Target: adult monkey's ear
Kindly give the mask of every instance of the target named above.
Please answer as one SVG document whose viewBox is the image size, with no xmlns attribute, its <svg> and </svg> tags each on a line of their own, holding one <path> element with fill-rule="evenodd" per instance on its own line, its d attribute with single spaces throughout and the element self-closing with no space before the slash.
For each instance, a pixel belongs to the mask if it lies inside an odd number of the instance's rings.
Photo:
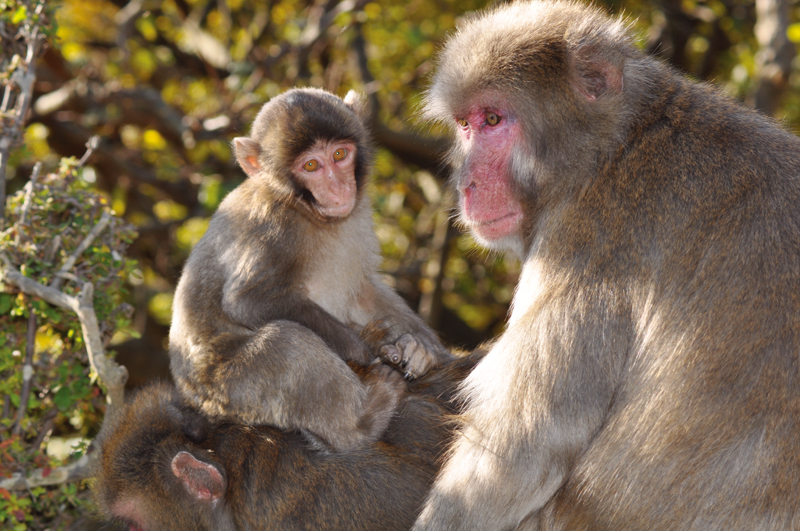
<svg viewBox="0 0 800 531">
<path fill-rule="evenodd" d="M 595 43 L 578 43 L 569 55 L 570 75 L 570 80 L 574 89 L 589 101 L 595 101 L 609 95 L 620 95 L 624 88 L 623 68 L 625 59 L 620 53 L 606 53 L 602 45 Z"/>
<path fill-rule="evenodd" d="M 200 501 L 212 503 L 224 497 L 228 485 L 222 472 L 216 466 L 197 459 L 190 453 L 186 451 L 181 451 L 174 456 L 171 463 L 171 469 L 173 473 L 182 483 L 187 492 L 194 498 Z"/>
</svg>

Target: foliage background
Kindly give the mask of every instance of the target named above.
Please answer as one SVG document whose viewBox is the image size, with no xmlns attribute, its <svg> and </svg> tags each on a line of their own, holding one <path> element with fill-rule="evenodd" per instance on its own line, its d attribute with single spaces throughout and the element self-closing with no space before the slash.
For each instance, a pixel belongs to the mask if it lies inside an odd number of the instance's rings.
<svg viewBox="0 0 800 531">
<path fill-rule="evenodd" d="M 352 87 L 371 96 L 377 153 L 374 183 L 376 229 L 383 247 L 385 276 L 449 343 L 469 348 L 501 331 L 519 268 L 515 262 L 484 254 L 450 224 L 451 195 L 445 185 L 446 173 L 439 158 L 446 141 L 413 117 L 441 41 L 463 15 L 490 3 L 485 0 L 142 0 L 63 0 L 50 3 L 54 33 L 36 66 L 37 76 L 23 147 L 12 152 L 6 176 L 9 196 L 23 188 L 38 161 L 50 172 L 57 172 L 62 157 L 82 157 L 88 138 L 97 134 L 102 141 L 76 177 L 80 186 L 98 192 L 111 210 L 135 227 L 137 235 L 127 252 L 137 263 L 116 269 L 126 284 L 125 300 L 135 308 L 132 324 L 122 323 L 109 344 L 131 373 L 130 386 L 169 374 L 165 348 L 173 291 L 183 263 L 222 198 L 244 178 L 231 155 L 230 140 L 246 132 L 261 103 L 292 86 L 320 86 L 342 96 Z M 796 55 L 800 34 L 800 3 L 789 0 L 632 0 L 596 2 L 629 18 L 643 48 L 697 79 L 712 82 L 732 96 L 782 120 L 788 128 L 800 133 L 800 75 Z M 32 411 L 27 438 L 16 440 L 0 430 L 0 458 L 6 456 L 8 470 L 33 465 L 16 454 L 39 455 L 52 437 L 93 436 L 100 420 L 94 408 L 81 407 L 93 390 L 84 362 L 76 357 L 78 392 L 68 394 L 70 415 L 79 417 L 79 422 L 54 421 L 46 426 L 47 408 Z M 81 488 L 62 487 L 54 509 L 34 509 L 45 493 L 0 493 L 0 522 L 9 521 L 20 529 L 83 528 Z M 0 384 L 7 397 L 20 393 L 21 356 L 10 353 L 25 351 L 25 311 L 0 296 L 1 334 L 9 348 L 0 351 Z M 37 360 L 52 355 L 59 326 L 40 325 L 36 342 Z M 22 0 L 0 0 L 1 19 L 9 23 Z M 34 392 L 40 404 L 62 387 L 40 383 Z M 10 427 L 16 405 L 8 398 L 0 421 Z"/>
</svg>

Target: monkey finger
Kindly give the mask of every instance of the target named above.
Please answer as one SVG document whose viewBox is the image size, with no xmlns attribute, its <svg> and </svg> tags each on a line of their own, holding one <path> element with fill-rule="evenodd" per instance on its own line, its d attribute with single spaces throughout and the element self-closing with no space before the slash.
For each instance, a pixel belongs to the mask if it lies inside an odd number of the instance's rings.
<svg viewBox="0 0 800 531">
<path fill-rule="evenodd" d="M 404 364 L 406 378 L 410 380 L 423 375 L 428 372 L 429 369 L 436 364 L 436 359 L 434 355 L 426 349 L 424 344 L 419 340 L 410 334 L 406 334 L 397 339 L 396 344 L 402 353 Z"/>
<path fill-rule="evenodd" d="M 382 346 L 379 350 L 379 355 L 382 361 L 389 364 L 394 366 L 401 367 L 404 361 L 405 361 L 403 355 L 400 351 L 395 345 L 390 344 Z"/>
</svg>

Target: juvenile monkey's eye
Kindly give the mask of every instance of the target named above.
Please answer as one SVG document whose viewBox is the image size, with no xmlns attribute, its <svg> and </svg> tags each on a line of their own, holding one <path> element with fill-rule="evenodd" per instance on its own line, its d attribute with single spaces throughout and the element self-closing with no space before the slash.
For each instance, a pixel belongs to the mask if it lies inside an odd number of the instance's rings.
<svg viewBox="0 0 800 531">
<path fill-rule="evenodd" d="M 346 158 L 348 154 L 348 152 L 346 148 L 339 148 L 334 152 L 333 157 L 334 161 L 340 161 Z"/>
<path fill-rule="evenodd" d="M 489 112 L 486 116 L 486 123 L 491 126 L 495 126 L 496 125 L 501 121 L 501 117 L 497 114 L 493 112 Z"/>
<path fill-rule="evenodd" d="M 317 170 L 319 168 L 319 164 L 317 160 L 313 159 L 312 159 L 304 163 L 303 167 L 305 171 L 309 172 L 313 172 Z"/>
<path fill-rule="evenodd" d="M 462 128 L 466 128 L 468 127 L 468 123 L 466 119 L 458 119 L 458 123 Z"/>
</svg>

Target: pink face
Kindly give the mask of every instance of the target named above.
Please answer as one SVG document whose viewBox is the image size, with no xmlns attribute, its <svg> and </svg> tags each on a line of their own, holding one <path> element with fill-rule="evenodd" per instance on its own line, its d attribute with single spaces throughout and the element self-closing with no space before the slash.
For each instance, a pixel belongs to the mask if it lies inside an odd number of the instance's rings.
<svg viewBox="0 0 800 531">
<path fill-rule="evenodd" d="M 513 194 L 511 183 L 511 160 L 513 147 L 523 139 L 519 122 L 502 108 L 482 105 L 473 105 L 467 115 L 456 117 L 461 149 L 466 155 L 456 185 L 459 192 L 462 218 L 479 241 L 488 246 L 492 247 L 506 239 L 518 237 L 523 217 L 523 211 L 520 203 Z"/>
<path fill-rule="evenodd" d="M 332 217 L 345 217 L 349 215 L 356 204 L 357 194 L 357 187 L 355 177 L 356 145 L 348 141 L 321 141 L 298 157 L 292 167 L 292 171 L 299 183 L 311 192 L 316 202 L 316 208 L 322 215 Z"/>
</svg>

